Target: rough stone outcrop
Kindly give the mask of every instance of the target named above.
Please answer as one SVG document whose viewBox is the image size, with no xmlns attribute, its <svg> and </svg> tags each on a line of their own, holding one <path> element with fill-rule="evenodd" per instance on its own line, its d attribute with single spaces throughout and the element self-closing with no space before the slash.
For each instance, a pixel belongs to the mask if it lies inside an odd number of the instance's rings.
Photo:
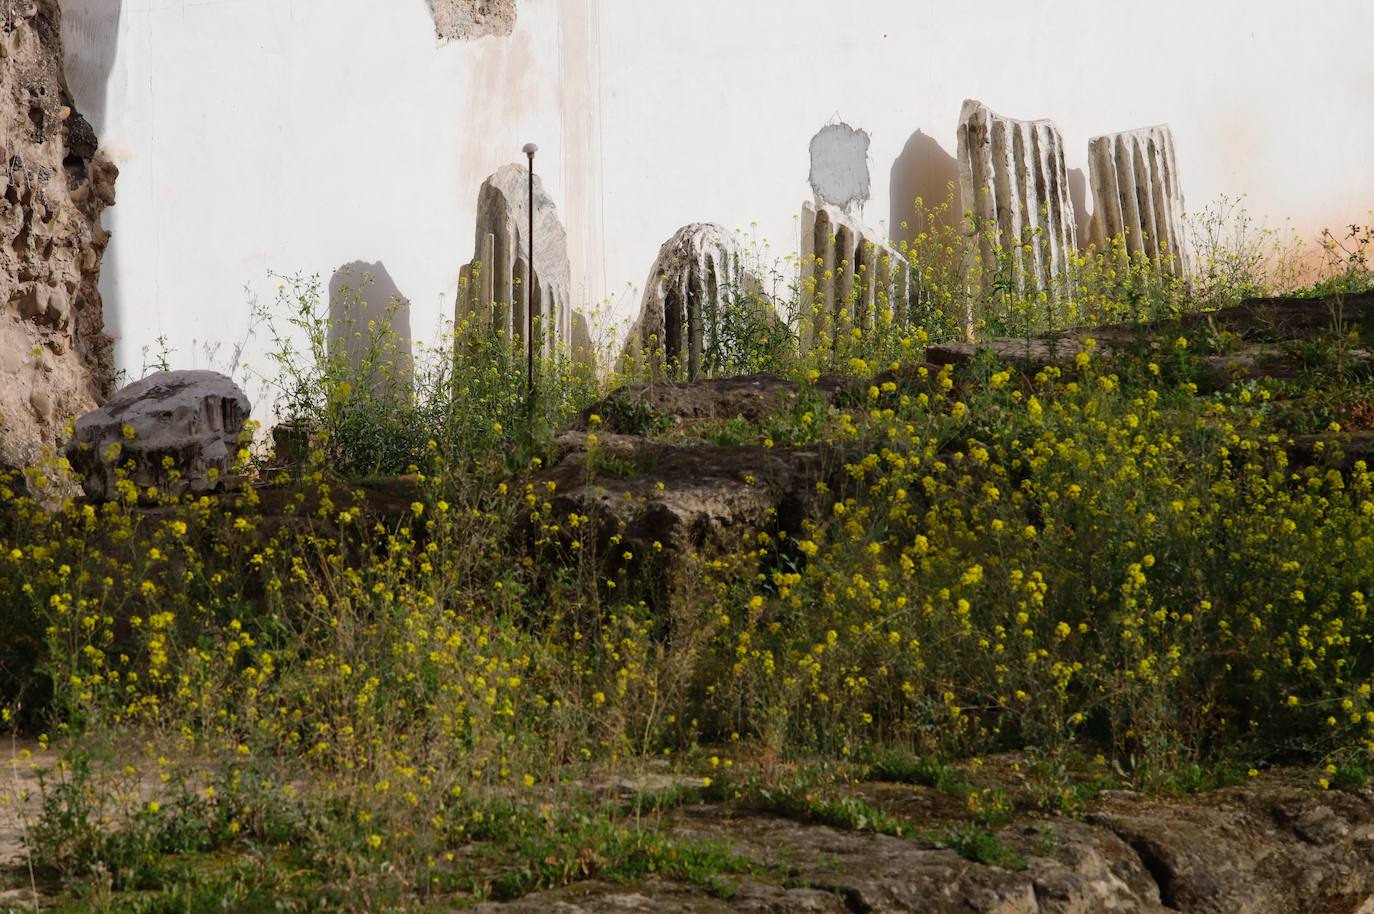
<svg viewBox="0 0 1374 914">
<path fill-rule="evenodd" d="M 638 318 L 631 328 L 622 361 L 643 361 L 655 375 L 684 375 L 692 381 L 711 368 L 712 355 L 721 344 L 720 329 L 735 292 L 757 291 L 762 283 L 744 268 L 742 253 L 732 233 L 713 223 L 693 223 L 680 229 L 663 244 L 647 278 Z M 778 319 L 770 313 L 759 317 Z"/>
<path fill-rule="evenodd" d="M 1096 362 L 1110 365 L 1122 358 L 1163 349 L 1180 337 L 1191 338 L 1200 333 L 1225 333 L 1231 336 L 1229 352 L 1195 354 L 1191 380 L 1206 394 L 1239 382 L 1264 378 L 1293 379 L 1312 369 L 1294 350 L 1295 341 L 1329 332 L 1338 311 L 1348 326 L 1374 321 L 1374 293 L 1365 292 L 1330 299 L 1287 297 L 1248 299 L 1237 305 L 1210 312 L 1196 312 L 1157 322 L 1071 328 L 1034 337 L 998 337 L 971 343 L 945 343 L 930 347 L 925 356 L 932 364 L 963 366 L 985 353 L 1029 376 L 1048 366 L 1069 370 L 1091 339 L 1091 356 Z M 1343 351 L 1347 371 L 1366 372 L 1374 368 L 1374 355 L 1365 348 L 1353 347 Z"/>
<path fill-rule="evenodd" d="M 127 469 L 128 477 L 144 492 L 152 485 L 165 494 L 203 493 L 218 488 L 234 464 L 251 406 L 247 397 L 231 379 L 214 371 L 173 371 L 155 373 L 120 390 L 104 406 L 78 419 L 72 441 L 67 445 L 67 458 L 80 477 L 87 496 L 98 501 L 117 499 L 117 469 Z"/>
<path fill-rule="evenodd" d="M 437 34 L 443 40 L 467 40 L 490 36 L 508 36 L 514 31 L 517 15 L 517 0 L 428 0 Z"/>
<path fill-rule="evenodd" d="M 1364 292 L 1323 298 L 1281 297 L 1247 299 L 1240 304 L 1214 311 L 1194 312 L 1155 322 L 1073 328 L 1032 338 L 1016 337 L 991 338 L 974 343 L 946 343 L 929 347 L 925 358 L 934 366 L 955 366 L 956 385 L 965 368 L 981 358 L 990 358 L 1030 378 L 1048 366 L 1072 372 L 1079 354 L 1087 349 L 1097 371 L 1113 371 L 1122 361 L 1140 366 L 1142 358 L 1158 358 L 1174 348 L 1178 339 L 1226 338 L 1226 352 L 1199 351 L 1190 356 L 1184 379 L 1206 395 L 1261 379 L 1292 380 L 1310 376 L 1315 367 L 1296 342 L 1332 335 L 1336 329 L 1374 325 L 1374 293 Z M 1374 462 L 1374 410 L 1360 400 L 1335 413 L 1340 429 L 1293 435 L 1281 440 L 1293 467 L 1321 464 L 1351 468 L 1359 461 Z M 1364 343 L 1340 348 L 1326 369 L 1363 377 L 1374 371 L 1374 352 Z"/>
<path fill-rule="evenodd" d="M 997 272 L 999 247 L 1012 274 L 1005 278 L 1019 291 L 1050 290 L 1055 280 L 1066 272 L 1076 243 L 1076 223 L 1070 195 L 1061 134 L 1052 120 L 1018 121 L 998 114 L 977 100 L 964 101 L 958 131 L 958 156 L 963 210 L 972 213 L 978 254 L 981 258 L 985 286 L 990 286 Z M 974 315 L 965 315 L 967 324 L 972 326 Z"/>
<path fill-rule="evenodd" d="M 1084 822 L 1064 817 L 1023 819 L 997 832 L 997 841 L 1024 864 L 1014 869 L 973 861 L 940 844 L 938 825 L 958 820 L 958 805 L 947 815 L 910 821 L 911 833 L 901 837 L 850 830 L 704 803 L 686 807 L 667 816 L 662 827 L 679 839 L 717 842 L 754 864 L 754 872 L 729 878 L 732 893 L 709 893 L 703 888 L 653 878 L 637 886 L 594 881 L 536 894 L 505 905 L 486 904 L 475 910 L 513 914 L 556 911 L 574 914 L 651 911 L 772 912 L 871 912 L 875 914 L 1150 914 L 1363 914 L 1374 909 L 1374 802 L 1367 791 L 1355 794 L 1268 785 L 1223 790 L 1188 798 L 1113 797 L 1095 801 Z M 925 788 L 893 784 L 887 800 L 928 806 Z M 878 800 L 885 811 L 901 813 Z"/>
<path fill-rule="evenodd" d="M 484 181 L 478 197 L 474 261 L 462 268 L 456 322 L 470 332 L 495 331 L 516 342 L 523 352 L 527 333 L 526 288 L 529 272 L 528 174 L 525 165 L 507 164 Z M 533 302 L 537 336 L 542 338 L 542 351 L 570 353 L 574 342 L 574 310 L 566 232 L 553 201 L 536 174 L 534 185 L 535 270 Z"/>
<path fill-rule="evenodd" d="M 860 226 L 838 207 L 830 205 L 817 206 L 808 201 L 802 206 L 800 247 L 801 257 L 801 345 L 807 351 L 823 341 L 832 342 L 854 328 L 867 329 L 875 326 L 883 309 L 890 310 L 895 323 L 902 324 L 909 319 L 915 292 L 912 272 L 906 258 L 888 244 L 879 232 Z"/>
<path fill-rule="evenodd" d="M 115 166 L 98 156 L 94 130 L 75 109 L 64 77 L 60 11 L 55 0 L 37 0 L 13 6 L 0 32 L 0 254 L 0 466 L 20 466 L 38 461 L 47 450 L 56 450 L 64 434 L 64 420 L 92 409 L 109 393 L 112 384 L 111 339 L 105 334 L 98 275 L 109 234 L 100 226 L 101 211 L 114 203 Z"/>
<path fill-rule="evenodd" d="M 1091 240 L 1101 248 L 1112 238 L 1123 235 L 1128 253 L 1143 255 L 1178 278 L 1187 278 L 1191 265 L 1186 233 L 1184 196 L 1181 188 L 1173 133 L 1166 124 L 1094 137 L 1089 142 L 1089 174 L 1094 203 Z"/>
</svg>

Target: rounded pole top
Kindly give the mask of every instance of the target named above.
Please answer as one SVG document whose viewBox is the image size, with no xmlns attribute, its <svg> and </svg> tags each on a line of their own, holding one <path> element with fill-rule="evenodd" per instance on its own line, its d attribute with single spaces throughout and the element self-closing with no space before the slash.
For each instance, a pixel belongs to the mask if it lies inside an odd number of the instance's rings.
<svg viewBox="0 0 1374 914">
<path fill-rule="evenodd" d="M 523 151 L 528 157 L 532 158 L 538 150 L 538 146 L 532 142 L 527 144 L 523 147 Z"/>
</svg>

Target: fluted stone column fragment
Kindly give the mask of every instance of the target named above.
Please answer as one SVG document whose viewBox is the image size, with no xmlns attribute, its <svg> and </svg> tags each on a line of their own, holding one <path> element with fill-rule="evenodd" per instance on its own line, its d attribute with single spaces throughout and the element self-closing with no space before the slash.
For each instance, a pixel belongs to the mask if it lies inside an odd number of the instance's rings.
<svg viewBox="0 0 1374 914">
<path fill-rule="evenodd" d="M 883 311 L 890 310 L 894 324 L 904 325 L 911 319 L 915 285 L 908 261 L 876 231 L 854 223 L 844 211 L 833 205 L 818 206 L 805 201 L 801 215 L 801 319 L 800 336 L 803 350 L 809 350 L 824 340 L 832 341 L 857 327 L 864 330 L 877 326 Z"/>
<path fill-rule="evenodd" d="M 512 164 L 501 168 L 483 183 L 478 200 L 474 261 L 461 268 L 459 297 L 455 317 L 456 325 L 469 331 L 494 331 L 523 351 L 527 344 L 526 285 L 530 280 L 528 239 L 528 176 L 525 165 Z M 536 174 L 534 185 L 535 277 L 532 297 L 535 309 L 536 333 L 541 351 L 547 355 L 571 353 L 574 322 L 572 286 L 566 233 L 553 202 Z"/>
<path fill-rule="evenodd" d="M 1010 269 L 1009 282 L 1020 292 L 1052 289 L 1055 280 L 1067 272 L 1076 241 L 1074 211 L 1069 192 L 1062 137 L 1056 125 L 1050 120 L 1022 121 L 1001 116 L 977 100 L 964 101 L 958 133 L 958 152 L 961 193 L 964 211 L 972 212 L 985 283 L 997 274 L 999 266 Z M 1004 252 L 999 265 L 997 250 Z"/>
<path fill-rule="evenodd" d="M 1103 249 L 1112 238 L 1122 236 L 1129 254 L 1146 256 L 1161 269 L 1180 279 L 1188 277 L 1191 265 L 1186 235 L 1184 198 L 1179 177 L 1173 133 L 1166 124 L 1094 137 L 1089 142 L 1090 183 L 1094 200 L 1094 211 L 1091 229 L 1093 242 Z"/>
<path fill-rule="evenodd" d="M 757 292 L 761 289 L 760 279 L 745 268 L 741 250 L 732 233 L 713 223 L 692 223 L 680 229 L 662 245 L 646 281 L 639 314 L 630 331 L 622 361 L 640 361 L 649 367 L 654 376 L 682 374 L 693 381 L 722 354 L 722 323 L 726 318 L 726 310 L 739 301 L 761 309 L 766 307 Z M 778 320 L 771 310 L 761 318 Z"/>
</svg>

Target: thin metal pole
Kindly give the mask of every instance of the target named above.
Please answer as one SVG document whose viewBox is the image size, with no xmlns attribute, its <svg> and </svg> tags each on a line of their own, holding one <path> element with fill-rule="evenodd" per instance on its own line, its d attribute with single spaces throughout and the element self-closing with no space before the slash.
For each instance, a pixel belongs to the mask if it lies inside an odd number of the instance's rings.
<svg viewBox="0 0 1374 914">
<path fill-rule="evenodd" d="M 528 143 L 522 148 L 528 159 L 528 269 L 526 281 L 527 307 L 527 328 L 526 341 L 528 354 L 527 387 L 531 412 L 534 406 L 535 388 L 534 381 L 535 323 L 533 293 L 536 281 L 534 246 L 534 158 L 538 147 L 532 143 Z"/>
</svg>

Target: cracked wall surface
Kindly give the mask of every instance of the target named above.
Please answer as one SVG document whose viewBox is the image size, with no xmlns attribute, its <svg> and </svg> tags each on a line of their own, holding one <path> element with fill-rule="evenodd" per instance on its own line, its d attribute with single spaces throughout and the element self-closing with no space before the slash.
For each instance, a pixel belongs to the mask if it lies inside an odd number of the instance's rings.
<svg viewBox="0 0 1374 914">
<path fill-rule="evenodd" d="M 40 0 L 4 11 L 0 23 L 0 241 L 0 466 L 22 466 L 36 461 L 64 437 L 65 420 L 93 409 L 109 395 L 113 381 L 110 338 L 105 333 L 102 302 L 97 286 L 101 261 L 109 236 L 99 223 L 102 211 L 114 202 L 115 166 L 97 155 L 97 139 L 91 126 L 76 110 L 64 76 L 60 11 L 56 0 Z"/>
<path fill-rule="evenodd" d="M 508 36 L 513 32 L 517 16 L 517 0 L 428 0 L 438 36 L 445 40 L 467 40 L 490 36 Z"/>
</svg>

